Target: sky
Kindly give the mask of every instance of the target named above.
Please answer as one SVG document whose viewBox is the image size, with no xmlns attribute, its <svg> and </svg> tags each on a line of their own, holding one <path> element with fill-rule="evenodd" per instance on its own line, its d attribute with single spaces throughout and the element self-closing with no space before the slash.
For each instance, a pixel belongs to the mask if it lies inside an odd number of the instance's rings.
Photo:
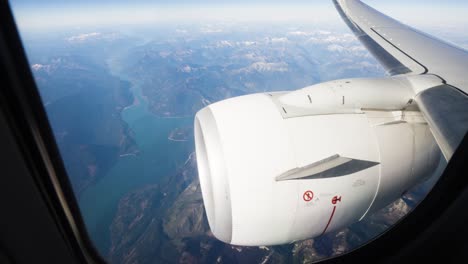
<svg viewBox="0 0 468 264">
<path fill-rule="evenodd" d="M 299 4 L 308 3 L 326 2 L 329 0 L 235 0 L 237 1 L 229 0 L 134 0 L 130 2 L 137 4 L 144 3 L 150 3 L 154 4 L 167 3 L 171 4 L 184 3 L 192 3 L 196 4 L 205 3 L 211 4 L 216 3 L 253 3 L 251 2 L 260 3 L 284 3 L 282 4 L 301 3 Z M 34 0 L 9 0 L 14 4 L 34 5 L 55 4 L 63 4 L 86 3 L 84 2 L 93 3 L 128 3 L 131 1 L 125 0 L 76 0 L 72 1 L 54 0 L 44 0 L 40 1 Z M 393 4 L 438 4 L 436 3 L 445 4 L 466 4 L 465 0 L 395 0 L 390 1 L 378 0 L 368 0 L 364 2 L 368 3 L 380 1 L 381 2 L 390 2 Z"/>
<path fill-rule="evenodd" d="M 333 5 L 331 0 L 238 0 L 234 1 L 222 0 L 136 0 L 132 1 L 120 0 L 76 0 L 72 1 L 52 0 L 10 0 L 19 27 L 23 29 L 47 29 L 60 27 L 83 26 L 105 26 L 134 25 L 173 21 L 182 22 L 199 21 L 224 21 L 277 22 L 342 23 Z M 464 0 L 394 0 L 390 1 L 378 0 L 366 0 L 364 2 L 389 15 L 406 23 L 427 26 L 436 25 L 444 27 L 458 25 L 462 28 L 468 27 L 468 1 Z"/>
</svg>

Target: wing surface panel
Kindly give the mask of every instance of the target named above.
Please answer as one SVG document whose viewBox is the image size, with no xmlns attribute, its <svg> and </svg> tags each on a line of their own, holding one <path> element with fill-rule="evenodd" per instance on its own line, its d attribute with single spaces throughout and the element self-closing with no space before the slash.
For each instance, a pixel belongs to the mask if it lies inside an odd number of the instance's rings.
<svg viewBox="0 0 468 264">
<path fill-rule="evenodd" d="M 442 40 L 438 39 L 406 25 L 381 13 L 358 0 L 333 0 L 336 7 L 345 22 L 364 45 L 377 59 L 387 71 L 389 75 L 405 74 L 409 75 L 432 74 L 442 79 L 445 85 L 434 87 L 416 87 L 419 92 L 415 98 L 421 111 L 430 125 L 433 134 L 446 159 L 450 159 L 468 130 L 468 52 Z"/>
</svg>

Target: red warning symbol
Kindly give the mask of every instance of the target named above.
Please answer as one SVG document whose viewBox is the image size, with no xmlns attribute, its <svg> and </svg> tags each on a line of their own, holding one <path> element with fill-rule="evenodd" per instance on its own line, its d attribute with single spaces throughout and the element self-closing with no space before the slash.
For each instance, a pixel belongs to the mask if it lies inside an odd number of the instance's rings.
<svg viewBox="0 0 468 264">
<path fill-rule="evenodd" d="M 334 196 L 332 200 L 332 204 L 337 204 L 337 202 L 341 202 L 341 196 Z"/>
<path fill-rule="evenodd" d="M 308 202 L 312 200 L 314 195 L 312 191 L 309 190 L 307 191 L 303 194 L 303 197 L 304 201 Z"/>
</svg>

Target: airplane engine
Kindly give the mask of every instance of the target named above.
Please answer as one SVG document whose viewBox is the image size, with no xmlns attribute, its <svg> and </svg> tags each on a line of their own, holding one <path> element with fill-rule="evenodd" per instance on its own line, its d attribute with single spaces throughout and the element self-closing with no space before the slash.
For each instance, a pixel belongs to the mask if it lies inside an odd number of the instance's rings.
<svg viewBox="0 0 468 264">
<path fill-rule="evenodd" d="M 215 237 L 229 244 L 251 246 L 283 244 L 319 236 L 325 233 L 343 228 L 362 219 L 368 214 L 387 205 L 400 197 L 406 191 L 431 175 L 440 163 L 441 155 L 427 124 L 413 100 L 415 92 L 406 79 L 393 77 L 376 79 L 354 79 L 335 81 L 311 86 L 297 91 L 246 95 L 225 100 L 208 106 L 198 112 L 195 118 L 195 141 L 199 176 L 208 222 Z"/>
</svg>

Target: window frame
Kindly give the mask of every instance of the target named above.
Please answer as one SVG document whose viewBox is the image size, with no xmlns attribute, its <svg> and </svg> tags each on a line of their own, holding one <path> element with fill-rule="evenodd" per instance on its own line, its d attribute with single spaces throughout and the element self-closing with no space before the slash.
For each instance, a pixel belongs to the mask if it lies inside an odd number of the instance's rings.
<svg viewBox="0 0 468 264">
<path fill-rule="evenodd" d="M 6 113 L 10 125 L 15 133 L 17 142 L 23 155 L 27 161 L 29 170 L 33 172 L 35 183 L 48 207 L 48 213 L 53 216 L 57 227 L 61 232 L 78 261 L 90 263 L 105 263 L 88 236 L 80 210 L 69 180 L 35 82 L 9 5 L 7 1 L 0 1 L 0 53 L 2 72 L 3 87 L 0 91 L 0 109 Z M 421 236 L 427 231 L 449 211 L 450 205 L 455 205 L 457 200 L 463 198 L 468 186 L 468 177 L 460 177 L 460 175 L 468 175 L 467 170 L 468 165 L 464 162 L 468 156 L 468 137 L 466 134 L 463 142 L 452 158 L 443 174 L 432 190 L 422 202 L 410 213 L 375 239 L 368 242 L 362 246 L 342 255 L 323 261 L 324 263 L 370 261 L 387 261 L 393 257 L 400 256 L 405 248 L 419 243 L 421 251 L 431 245 L 428 239 Z"/>
</svg>

